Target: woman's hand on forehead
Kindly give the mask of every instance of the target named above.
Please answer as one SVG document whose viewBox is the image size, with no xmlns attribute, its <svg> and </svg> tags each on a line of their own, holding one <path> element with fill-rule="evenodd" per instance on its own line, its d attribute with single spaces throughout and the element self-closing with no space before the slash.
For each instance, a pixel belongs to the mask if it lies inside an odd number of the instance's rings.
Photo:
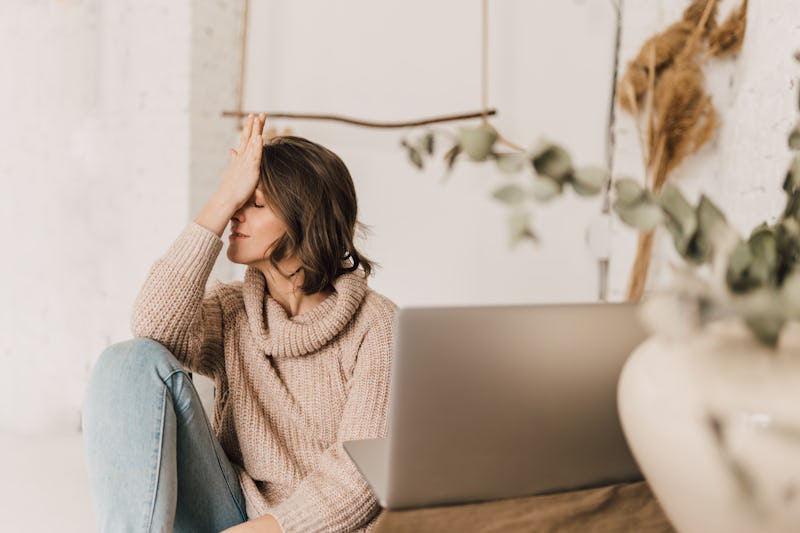
<svg viewBox="0 0 800 533">
<path fill-rule="evenodd" d="M 234 203 L 237 210 L 246 203 L 253 195 L 258 184 L 260 165 L 264 143 L 262 134 L 266 118 L 266 114 L 262 113 L 257 116 L 250 115 L 245 119 L 238 149 L 229 149 L 231 160 L 229 165 L 223 174 L 219 190 L 219 194 Z"/>
<path fill-rule="evenodd" d="M 235 149 L 229 148 L 229 154 L 231 158 L 228 166 L 223 173 L 220 183 L 216 191 L 198 215 L 194 221 L 221 236 L 230 219 L 253 197 L 259 180 L 260 166 L 264 143 L 262 133 L 267 117 L 262 113 L 257 116 L 250 114 L 244 120 L 239 146 Z"/>
</svg>

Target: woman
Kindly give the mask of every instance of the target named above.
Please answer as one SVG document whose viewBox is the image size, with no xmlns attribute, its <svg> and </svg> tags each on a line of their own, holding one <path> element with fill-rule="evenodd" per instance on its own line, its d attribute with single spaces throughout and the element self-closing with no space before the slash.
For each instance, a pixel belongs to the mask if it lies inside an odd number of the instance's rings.
<svg viewBox="0 0 800 533">
<path fill-rule="evenodd" d="M 261 134 L 266 116 L 246 118 L 238 150 L 230 149 L 231 161 L 215 194 L 151 270 L 135 304 L 131 325 L 136 339 L 109 347 L 94 367 L 85 403 L 83 418 L 91 485 L 101 531 L 258 532 L 369 531 L 380 509 L 371 492 L 343 450 L 343 441 L 385 436 L 394 303 L 369 289 L 365 280 L 373 267 L 353 246 L 357 205 L 353 182 L 343 162 L 329 150 L 299 137 L 279 137 L 265 146 Z M 209 273 L 222 247 L 221 235 L 230 221 L 229 260 L 247 266 L 243 282 L 217 285 L 204 294 Z M 213 424 L 209 423 L 184 368 L 213 378 L 216 388 Z"/>
</svg>

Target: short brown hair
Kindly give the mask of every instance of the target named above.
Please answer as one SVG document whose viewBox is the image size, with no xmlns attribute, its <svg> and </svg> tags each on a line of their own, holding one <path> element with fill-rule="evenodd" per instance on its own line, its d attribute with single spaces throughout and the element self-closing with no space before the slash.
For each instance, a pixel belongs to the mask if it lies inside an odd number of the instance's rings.
<svg viewBox="0 0 800 533">
<path fill-rule="evenodd" d="M 332 151 L 305 138 L 294 136 L 279 136 L 271 139 L 264 147 L 261 160 L 259 186 L 271 207 L 287 226 L 286 233 L 271 246 L 270 262 L 277 270 L 277 263 L 287 257 L 296 257 L 301 261 L 305 279 L 300 288 L 306 294 L 313 294 L 329 288 L 341 274 L 362 268 L 366 277 L 372 273 L 373 263 L 354 248 L 355 228 L 365 228 L 357 221 L 357 200 L 352 178 L 344 162 Z"/>
</svg>

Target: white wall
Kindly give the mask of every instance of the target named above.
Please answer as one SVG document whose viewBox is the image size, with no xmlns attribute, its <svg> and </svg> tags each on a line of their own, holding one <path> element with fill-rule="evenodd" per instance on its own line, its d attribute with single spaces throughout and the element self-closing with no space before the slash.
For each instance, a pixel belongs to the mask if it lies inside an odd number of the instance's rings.
<svg viewBox="0 0 800 533">
<path fill-rule="evenodd" d="M 9 194 L 0 195 L 0 221 L 8 232 L 0 282 L 4 302 L 0 309 L 0 364 L 0 429 L 21 432 L 77 428 L 83 390 L 91 364 L 105 345 L 129 337 L 128 320 L 131 304 L 150 264 L 162 253 L 214 187 L 237 133 L 235 120 L 221 118 L 219 112 L 235 105 L 242 3 L 56 1 L 28 2 L 18 0 L 0 5 L 0 63 L 8 82 L 0 85 L 0 107 L 3 111 L 1 174 Z M 595 266 L 582 245 L 585 223 L 567 224 L 560 210 L 575 203 L 568 200 L 538 216 L 546 246 L 506 250 L 505 210 L 487 197 L 500 178 L 489 170 L 463 166 L 448 184 L 439 183 L 439 172 L 416 173 L 397 144 L 403 132 L 370 130 L 320 123 L 294 123 L 295 131 L 332 147 L 347 161 L 357 182 L 363 220 L 374 228 L 365 250 L 382 264 L 373 286 L 403 304 L 592 299 L 596 291 Z M 252 2 L 245 108 L 335 112 L 373 119 L 397 120 L 476 109 L 480 99 L 480 2 L 351 2 L 293 1 Z M 582 160 L 601 163 L 612 48 L 613 16 L 606 2 L 494 2 L 491 12 L 491 104 L 501 111 L 496 123 L 507 136 L 527 144 L 546 132 L 572 148 Z M 222 260 L 215 273 L 224 279 L 240 273 Z"/>
<path fill-rule="evenodd" d="M 418 305 L 595 300 L 597 293 L 597 265 L 583 243 L 588 220 L 600 210 L 600 202 L 566 198 L 537 212 L 534 222 L 543 239 L 539 247 L 526 244 L 511 252 L 507 246 L 506 209 L 489 198 L 490 192 L 504 180 L 492 166 L 461 165 L 447 183 L 441 183 L 442 167 L 420 173 L 408 163 L 398 141 L 409 131 L 364 129 L 338 124 L 293 121 L 294 132 L 326 145 L 339 154 L 348 165 L 356 183 L 362 218 L 374 231 L 363 248 L 382 265 L 371 285 L 402 305 Z M 480 109 L 481 1 L 343 1 L 295 0 L 253 3 L 248 49 L 247 109 L 336 113 L 374 120 L 398 121 Z M 579 162 L 603 164 L 615 34 L 615 11 L 607 0 L 553 2 L 548 0 L 508 0 L 490 3 L 490 105 L 500 110 L 495 123 L 505 136 L 528 147 L 545 134 L 569 147 Z"/>
<path fill-rule="evenodd" d="M 0 430 L 29 433 L 47 430 L 78 430 L 79 411 L 90 363 L 109 342 L 130 336 L 128 321 L 132 301 L 150 263 L 162 252 L 188 217 L 189 175 L 189 2 L 15 1 L 0 3 L 0 71 L 5 78 L 0 85 L 0 175 L 5 193 L 0 195 L 0 226 L 5 230 L 3 260 L 0 265 Z"/>
<path fill-rule="evenodd" d="M 0 178 L 0 223 L 6 232 L 0 275 L 0 431 L 75 430 L 88 368 L 106 344 L 129 337 L 128 320 L 133 299 L 150 265 L 167 247 L 213 189 L 237 135 L 235 121 L 218 116 L 235 105 L 241 3 L 69 0 L 9 0 L 0 4 Z M 371 284 L 402 305 L 593 300 L 597 292 L 597 268 L 584 243 L 584 233 L 600 204 L 568 197 L 536 212 L 535 222 L 543 243 L 508 251 L 504 209 L 488 196 L 503 179 L 489 166 L 461 165 L 447 183 L 440 183 L 441 168 L 417 173 L 397 143 L 405 132 L 363 129 L 337 124 L 293 122 L 294 131 L 331 147 L 343 157 L 355 178 L 364 221 L 374 228 L 364 250 L 384 265 Z M 480 105 L 480 1 L 273 0 L 252 3 L 246 109 L 332 112 L 379 120 L 400 120 L 475 109 Z M 570 149 L 579 163 L 603 164 L 616 16 L 609 0 L 505 0 L 491 2 L 490 103 L 501 112 L 494 122 L 511 140 L 527 145 L 546 134 Z M 778 188 L 787 160 L 784 137 L 795 117 L 794 98 L 797 69 L 789 59 L 798 44 L 798 0 L 751 1 L 748 35 L 741 58 L 710 77 L 724 124 L 717 144 L 680 170 L 680 182 L 695 192 L 704 187 L 744 228 L 776 212 L 783 200 Z M 646 37 L 678 17 L 682 3 L 666 0 L 629 0 L 625 5 L 622 57 L 624 65 Z M 612 299 L 623 295 L 633 251 L 633 233 L 622 229 L 615 234 L 611 274 Z M 623 116 L 618 119 L 615 172 L 640 175 L 636 142 Z M 222 260 L 216 274 L 224 279 L 239 274 Z M 661 255 L 654 267 L 664 273 Z"/>
</svg>

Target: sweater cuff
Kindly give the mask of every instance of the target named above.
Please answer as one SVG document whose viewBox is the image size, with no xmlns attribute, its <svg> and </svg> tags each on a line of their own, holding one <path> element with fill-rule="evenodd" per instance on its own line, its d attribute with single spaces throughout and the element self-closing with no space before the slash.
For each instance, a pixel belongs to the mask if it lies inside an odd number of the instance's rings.
<svg viewBox="0 0 800 533">
<path fill-rule="evenodd" d="M 304 533 L 312 531 L 342 530 L 346 527 L 348 532 L 353 530 L 353 524 L 360 523 L 362 527 L 368 524 L 375 515 L 372 509 L 365 511 L 360 516 L 342 515 L 340 511 L 332 516 L 320 515 L 319 510 L 308 504 L 300 505 L 290 497 L 268 511 L 269 514 L 273 515 L 280 525 L 284 533 Z"/>
<path fill-rule="evenodd" d="M 295 506 L 294 508 L 286 505 L 279 504 L 277 507 L 271 509 L 268 513 L 275 517 L 281 527 L 283 533 L 294 533 L 315 530 L 319 530 L 318 524 L 309 516 L 310 509 L 299 509 Z"/>
<path fill-rule="evenodd" d="M 210 273 L 223 246 L 221 238 L 211 231 L 195 222 L 191 222 L 185 228 L 172 245 L 164 258 L 174 269 L 193 281 L 206 280 Z"/>
</svg>

